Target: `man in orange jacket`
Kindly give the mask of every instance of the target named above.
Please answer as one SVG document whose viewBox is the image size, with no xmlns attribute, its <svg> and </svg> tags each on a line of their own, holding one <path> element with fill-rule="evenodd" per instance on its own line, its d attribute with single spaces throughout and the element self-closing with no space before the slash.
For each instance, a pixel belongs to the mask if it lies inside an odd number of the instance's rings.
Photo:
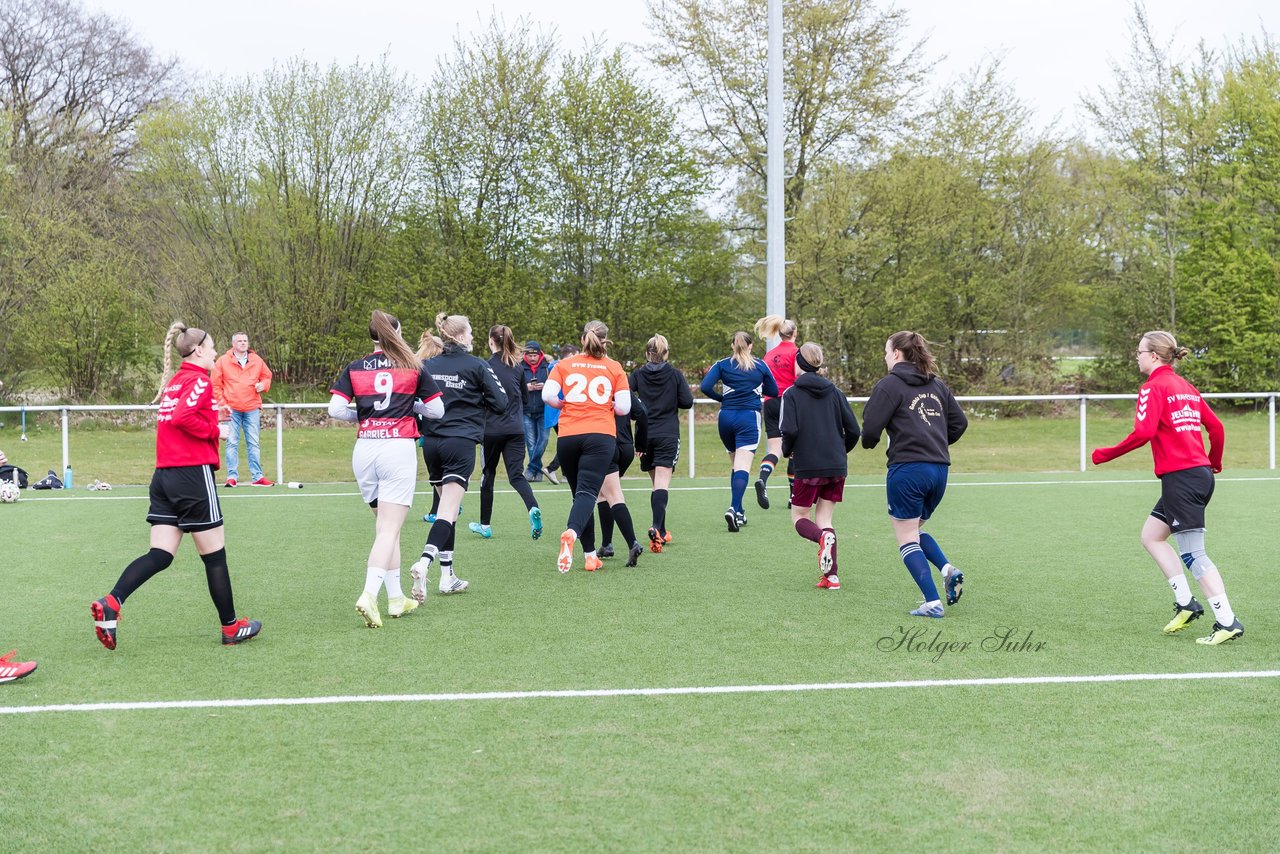
<svg viewBox="0 0 1280 854">
<path fill-rule="evenodd" d="M 269 487 L 275 484 L 264 476 L 261 465 L 259 440 L 262 399 L 261 395 L 269 390 L 273 374 L 263 359 L 250 349 L 247 333 L 241 332 L 232 336 L 232 348 L 218 358 L 211 373 L 212 393 L 221 413 L 230 415 L 231 429 L 226 445 L 227 487 L 236 487 L 238 483 L 239 443 L 243 433 L 248 451 L 251 485 Z"/>
</svg>

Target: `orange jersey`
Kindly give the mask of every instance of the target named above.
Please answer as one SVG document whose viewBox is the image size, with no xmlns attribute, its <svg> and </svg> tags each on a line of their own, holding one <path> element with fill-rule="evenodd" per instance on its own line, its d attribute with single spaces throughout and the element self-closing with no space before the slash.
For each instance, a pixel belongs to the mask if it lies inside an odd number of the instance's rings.
<svg viewBox="0 0 1280 854">
<path fill-rule="evenodd" d="M 617 391 L 629 391 L 629 383 L 621 365 L 609 357 L 595 358 L 582 353 L 561 360 L 552 368 L 549 377 L 560 385 L 564 400 L 558 424 L 560 436 L 594 434 L 617 435 L 613 399 Z"/>
</svg>

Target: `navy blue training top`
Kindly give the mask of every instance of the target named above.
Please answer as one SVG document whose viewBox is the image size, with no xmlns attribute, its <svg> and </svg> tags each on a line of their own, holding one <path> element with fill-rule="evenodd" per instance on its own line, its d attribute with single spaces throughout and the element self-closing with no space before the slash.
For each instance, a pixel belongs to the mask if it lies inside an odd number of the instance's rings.
<svg viewBox="0 0 1280 854">
<path fill-rule="evenodd" d="M 778 391 L 775 379 L 763 360 L 755 359 L 753 367 L 745 372 L 731 357 L 716 362 L 702 381 L 700 389 L 703 394 L 721 403 L 722 410 L 762 410 L 761 393 L 771 397 L 778 397 Z M 716 393 L 715 386 L 718 381 L 723 386 L 723 393 Z"/>
</svg>

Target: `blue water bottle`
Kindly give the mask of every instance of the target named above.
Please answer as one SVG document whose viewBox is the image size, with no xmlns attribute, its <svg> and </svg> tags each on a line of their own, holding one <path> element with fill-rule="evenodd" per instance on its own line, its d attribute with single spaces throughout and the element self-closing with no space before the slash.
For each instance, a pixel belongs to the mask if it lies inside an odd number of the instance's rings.
<svg viewBox="0 0 1280 854">
<path fill-rule="evenodd" d="M 73 473 L 72 468 L 69 464 L 65 467 L 64 488 L 69 489 L 73 488 Z"/>
</svg>

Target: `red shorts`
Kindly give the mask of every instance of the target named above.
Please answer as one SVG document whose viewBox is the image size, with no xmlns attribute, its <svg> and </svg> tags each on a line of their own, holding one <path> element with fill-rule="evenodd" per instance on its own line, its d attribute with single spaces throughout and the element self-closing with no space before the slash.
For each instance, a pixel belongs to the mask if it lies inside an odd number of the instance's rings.
<svg viewBox="0 0 1280 854">
<path fill-rule="evenodd" d="M 813 506 L 819 498 L 838 503 L 842 501 L 845 482 L 845 477 L 833 477 L 801 478 L 797 477 L 794 481 L 791 492 L 791 505 L 805 508 Z"/>
</svg>

